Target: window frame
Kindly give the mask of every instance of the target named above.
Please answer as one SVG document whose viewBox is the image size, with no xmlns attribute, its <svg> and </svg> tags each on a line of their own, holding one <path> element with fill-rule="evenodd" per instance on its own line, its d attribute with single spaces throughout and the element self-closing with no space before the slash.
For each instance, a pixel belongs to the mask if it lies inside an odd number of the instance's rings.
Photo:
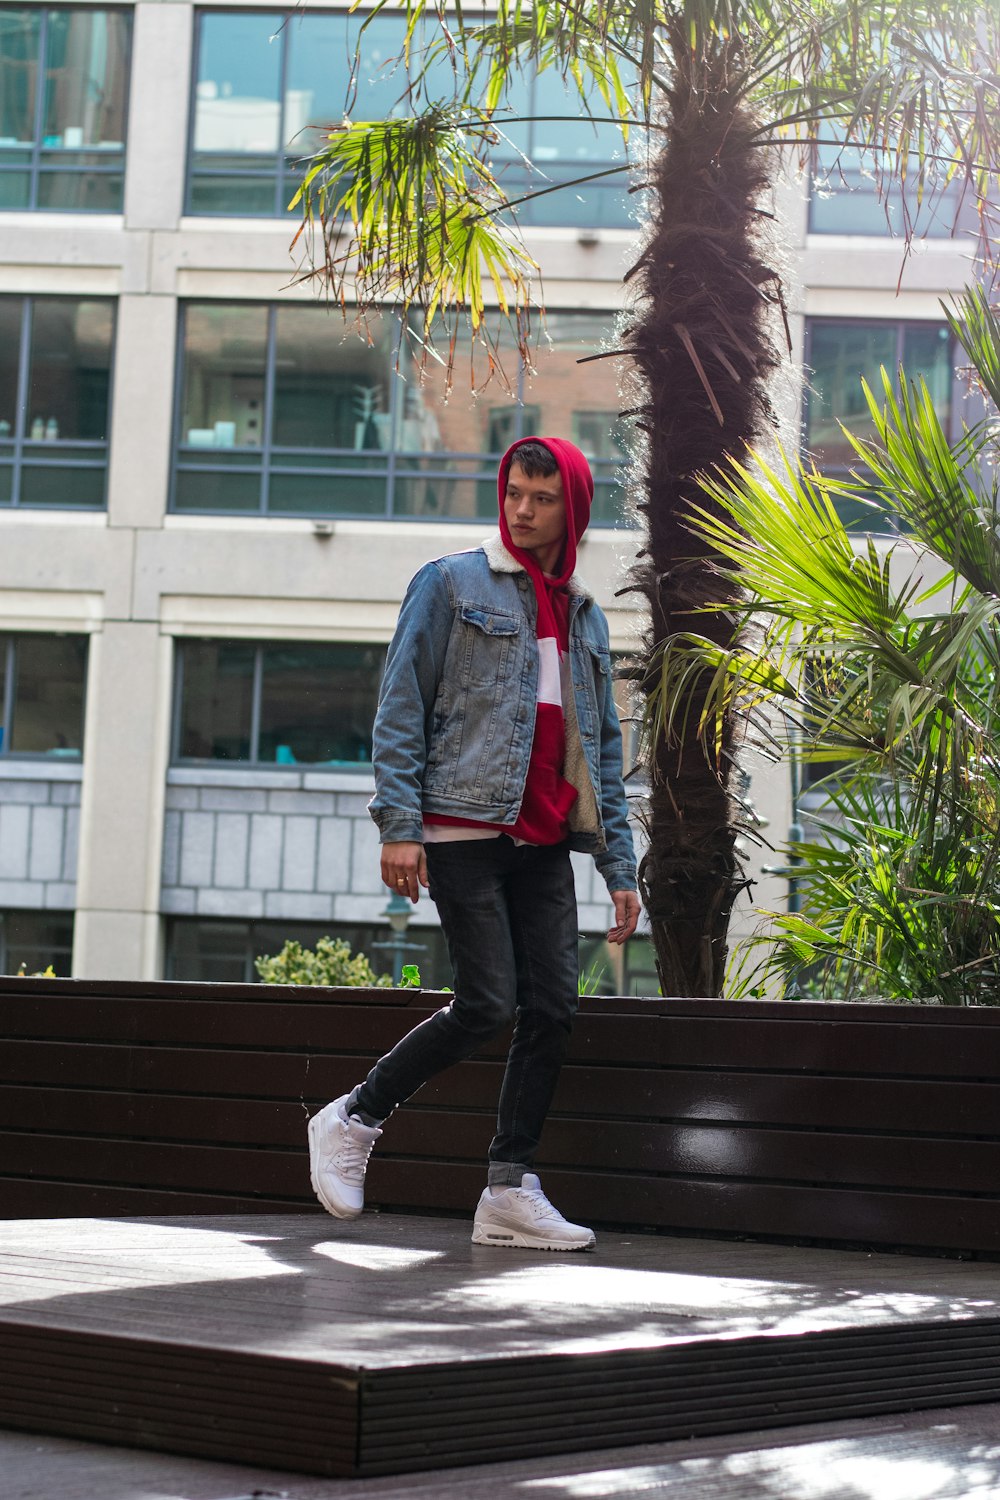
<svg viewBox="0 0 1000 1500">
<path fill-rule="evenodd" d="M 347 12 L 335 7 L 304 11 L 281 5 L 242 8 L 195 5 L 189 89 L 189 104 L 185 162 L 184 215 L 197 218 L 231 218 L 241 220 L 285 219 L 292 223 L 287 207 L 301 181 L 294 164 L 303 158 L 284 149 L 287 89 L 289 70 L 289 28 L 292 21 L 306 14 L 311 18 L 322 16 L 343 17 Z M 203 18 L 213 15 L 251 15 L 271 12 L 282 17 L 278 31 L 281 49 L 278 74 L 278 149 L 273 153 L 274 179 L 273 207 L 269 213 L 234 213 L 226 210 L 196 208 L 193 201 L 195 181 L 213 177 L 258 178 L 262 175 L 260 167 L 226 169 L 196 168 L 194 146 Z M 628 224 L 604 224 L 571 220 L 554 223 L 544 216 L 535 223 L 533 201 L 524 204 L 520 212 L 522 227 L 616 230 L 634 234 L 637 227 L 630 212 Z M 533 174 L 525 168 L 525 182 L 513 181 L 512 197 L 519 198 L 525 193 L 551 184 L 541 173 L 545 167 L 538 163 Z M 579 174 L 598 173 L 609 168 L 625 168 L 624 158 L 596 157 Z M 536 115 L 538 75 L 533 69 L 528 82 L 528 115 Z M 586 185 L 586 190 L 600 193 L 615 185 L 614 179 L 600 179 Z M 526 155 L 533 160 L 534 134 L 538 122 L 533 119 L 526 126 L 530 136 Z M 503 164 L 517 168 L 514 157 Z M 578 174 L 570 171 L 567 182 Z M 551 163 L 558 170 L 562 162 Z M 363 10 L 364 17 L 375 13 Z"/>
<path fill-rule="evenodd" d="M 21 302 L 21 318 L 16 377 L 15 422 L 9 438 L 11 449 L 9 458 L 0 452 L 0 467 L 11 469 L 11 499 L 0 502 L 0 513 L 10 510 L 89 512 L 96 513 L 106 511 L 111 443 L 111 422 L 113 409 L 118 311 L 117 297 L 28 293 L 0 293 L 4 300 Z M 108 357 L 107 435 L 102 439 L 55 438 L 41 443 L 31 438 L 28 426 L 33 325 L 35 304 L 41 301 L 71 303 L 95 302 L 108 304 L 112 315 Z M 103 477 L 102 498 L 95 502 L 73 502 L 25 501 L 20 498 L 25 467 L 30 469 L 99 470 Z M 95 457 L 81 459 L 77 454 L 80 449 L 92 452 Z M 73 451 L 73 458 L 59 457 L 59 449 Z M 25 447 L 30 450 L 26 461 Z"/>
<path fill-rule="evenodd" d="M 0 208 L 0 213 L 32 213 L 90 215 L 121 215 L 124 210 L 125 171 L 127 162 L 134 31 L 134 5 L 113 5 L 50 4 L 34 8 L 40 17 L 36 94 L 34 105 L 34 127 L 28 163 L 4 165 L 0 157 L 0 178 L 20 172 L 29 174 L 29 203 L 21 207 Z M 43 158 L 68 149 L 74 154 L 78 151 L 93 155 L 105 152 L 103 147 L 87 148 L 45 147 L 43 131 L 46 104 L 47 58 L 50 17 L 52 12 L 73 12 L 83 14 L 117 14 L 124 19 L 127 29 L 127 40 L 123 87 L 121 149 L 104 165 L 77 166 L 54 159 L 50 166 Z M 81 177 L 121 175 L 122 181 L 122 205 L 116 208 L 50 206 L 39 204 L 39 185 L 42 177 L 57 172 L 67 172 Z M 23 7 L 9 6 L 12 10 Z"/>
<path fill-rule="evenodd" d="M 60 764 L 83 765 L 86 749 L 86 711 L 90 666 L 90 636 L 86 631 L 0 631 L 0 653 L 4 655 L 3 691 L 0 697 L 0 725 L 3 731 L 0 737 L 0 763 L 25 762 L 36 764 L 54 764 L 54 759 L 51 751 L 28 751 L 12 750 L 11 745 L 15 716 L 17 677 L 17 644 L 26 637 L 77 637 L 86 642 L 81 685 L 82 709 L 80 731 L 80 749 L 58 758 Z"/>
<path fill-rule="evenodd" d="M 189 103 L 185 149 L 184 216 L 198 218 L 223 218 L 249 221 L 287 218 L 287 204 L 293 192 L 284 197 L 286 178 L 290 176 L 289 157 L 282 145 L 285 139 L 285 112 L 287 91 L 288 59 L 287 24 L 296 13 L 314 15 L 315 11 L 302 12 L 288 11 L 280 4 L 273 7 L 274 13 L 283 15 L 284 20 L 279 29 L 280 51 L 278 82 L 278 149 L 273 153 L 274 163 L 273 207 L 270 213 L 239 213 L 203 210 L 194 206 L 192 199 L 196 179 L 216 177 L 245 177 L 249 179 L 262 174 L 250 167 L 229 170 L 206 168 L 196 170 L 194 144 L 197 121 L 197 89 L 201 55 L 203 21 L 207 16 L 267 14 L 271 7 L 264 6 L 242 9 L 234 7 L 195 6 L 188 95 Z M 335 10 L 331 14 L 345 14 Z"/>
<path fill-rule="evenodd" d="M 357 774 L 371 779 L 372 760 L 327 762 L 261 760 L 259 756 L 263 691 L 263 653 L 277 645 L 294 646 L 350 646 L 383 652 L 382 675 L 385 668 L 386 642 L 357 640 L 318 641 L 314 639 L 246 639 L 241 636 L 208 636 L 180 636 L 175 641 L 169 766 L 173 769 L 224 769 L 236 772 L 274 772 L 296 774 Z M 184 660 L 187 646 L 206 642 L 214 645 L 239 644 L 253 649 L 254 656 L 248 736 L 251 754 L 246 760 L 181 756 L 181 742 L 183 723 Z"/>
<path fill-rule="evenodd" d="M 378 453 L 365 451 L 368 467 L 360 465 L 356 449 L 284 446 L 273 442 L 278 312 L 290 305 L 264 300 L 186 298 L 178 301 L 170 474 L 166 513 L 185 516 L 207 515 L 316 520 L 415 521 L 423 525 L 484 525 L 494 519 L 494 515 L 417 514 L 395 509 L 397 481 L 413 476 L 426 480 L 455 480 L 495 486 L 497 469 L 504 452 L 440 449 L 440 464 L 432 465 L 433 454 L 410 452 L 394 445 L 403 414 L 404 382 L 396 376 L 391 357 L 387 366 L 388 416 L 394 444 Z M 212 461 L 212 450 L 181 442 L 187 363 L 186 326 L 190 308 L 266 308 L 268 316 L 263 375 L 261 442 L 258 448 L 237 450 L 257 458 L 237 466 Z M 383 478 L 385 485 L 384 508 L 269 509 L 271 476 L 311 476 L 339 480 Z M 217 473 L 253 475 L 258 482 L 257 503 L 240 508 L 178 506 L 178 475 L 184 473 Z M 509 404 L 518 440 L 530 434 L 529 418 L 537 411 L 537 399 L 527 396 L 527 384 L 534 377 L 519 364 L 515 399 Z M 625 460 L 591 460 L 595 483 L 595 502 L 623 488 L 618 478 Z M 627 529 L 631 520 L 626 512 L 607 519 L 593 515 L 590 529 Z M 395 325 L 390 348 L 398 350 L 404 337 L 400 314 L 388 307 L 384 313 Z M 615 317 L 614 310 L 584 309 L 584 315 Z M 297 454 L 313 462 L 281 462 Z M 577 309 L 550 309 L 574 315 Z M 419 459 L 419 470 L 408 467 Z M 466 466 L 456 472 L 455 463 Z"/>
</svg>

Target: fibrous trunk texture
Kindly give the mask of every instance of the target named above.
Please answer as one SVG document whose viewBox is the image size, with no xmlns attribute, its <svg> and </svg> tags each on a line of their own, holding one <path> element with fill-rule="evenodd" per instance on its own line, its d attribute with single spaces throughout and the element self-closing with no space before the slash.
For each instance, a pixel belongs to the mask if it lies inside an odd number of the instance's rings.
<svg viewBox="0 0 1000 1500">
<path fill-rule="evenodd" d="M 649 176 L 652 221 L 642 254 L 631 276 L 637 297 L 626 336 L 638 380 L 638 424 L 644 433 L 637 462 L 638 503 L 647 535 L 630 583 L 649 600 L 646 674 L 660 644 L 678 632 L 694 631 L 728 646 L 736 635 L 735 615 L 701 613 L 706 602 L 734 603 L 733 586 L 719 577 L 711 553 L 686 527 L 691 503 L 708 507 L 697 477 L 732 456 L 739 456 L 772 425 L 766 384 L 778 361 L 769 331 L 779 293 L 776 272 L 768 265 L 770 216 L 762 211 L 775 162 L 755 140 L 755 119 L 741 100 L 739 49 L 722 43 L 714 57 L 695 60 L 686 54 L 687 38 L 675 39 L 675 85 L 666 102 L 665 145 Z M 728 722 L 719 757 L 710 759 L 696 738 L 700 704 L 696 688 L 679 739 L 654 745 L 649 766 L 650 792 L 646 812 L 648 847 L 639 872 L 665 996 L 721 995 L 727 954 L 727 932 L 733 901 L 745 883 L 736 843 L 739 830 L 730 786 L 739 736 L 737 726 Z"/>
</svg>

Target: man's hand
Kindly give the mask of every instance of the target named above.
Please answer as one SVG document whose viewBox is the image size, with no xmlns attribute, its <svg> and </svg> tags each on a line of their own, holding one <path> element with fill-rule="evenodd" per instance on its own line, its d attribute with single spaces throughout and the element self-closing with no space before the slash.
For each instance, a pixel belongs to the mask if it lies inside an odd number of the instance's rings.
<svg viewBox="0 0 1000 1500">
<path fill-rule="evenodd" d="M 381 846 L 381 877 L 385 885 L 395 893 L 407 896 L 415 905 L 419 900 L 419 886 L 428 887 L 426 855 L 422 844 L 418 842 L 387 842 Z"/>
<path fill-rule="evenodd" d="M 615 909 L 615 925 L 608 931 L 608 942 L 621 945 L 635 932 L 641 908 L 637 892 L 630 890 L 620 890 L 610 893 Z"/>
</svg>

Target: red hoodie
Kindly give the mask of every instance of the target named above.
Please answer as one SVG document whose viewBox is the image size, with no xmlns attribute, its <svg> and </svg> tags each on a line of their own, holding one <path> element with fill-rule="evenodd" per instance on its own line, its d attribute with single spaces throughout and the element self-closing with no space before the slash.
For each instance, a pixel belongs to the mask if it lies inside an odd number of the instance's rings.
<svg viewBox="0 0 1000 1500">
<path fill-rule="evenodd" d="M 518 818 L 512 827 L 441 816 L 426 816 L 424 822 L 432 826 L 476 828 L 485 832 L 502 832 L 529 844 L 548 845 L 560 842 L 568 833 L 568 816 L 578 793 L 562 774 L 565 755 L 565 730 L 562 687 L 563 665 L 569 651 L 568 630 L 569 599 L 566 587 L 575 569 L 578 543 L 589 523 L 594 483 L 587 459 L 574 444 L 559 438 L 527 437 L 514 444 L 503 457 L 498 472 L 499 526 L 506 549 L 520 562 L 531 580 L 536 594 L 539 665 L 536 722 L 525 787 Z M 557 460 L 562 481 L 566 518 L 565 545 L 555 575 L 544 574 L 532 553 L 515 545 L 509 532 L 504 507 L 509 469 L 515 460 L 518 447 L 530 441 L 546 447 Z"/>
</svg>

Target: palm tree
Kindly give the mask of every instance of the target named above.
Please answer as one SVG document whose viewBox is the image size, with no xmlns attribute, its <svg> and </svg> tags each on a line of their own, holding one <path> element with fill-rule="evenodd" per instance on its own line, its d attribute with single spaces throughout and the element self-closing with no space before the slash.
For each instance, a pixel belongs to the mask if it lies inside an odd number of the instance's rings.
<svg viewBox="0 0 1000 1500">
<path fill-rule="evenodd" d="M 712 542 L 690 531 L 691 504 L 700 499 L 699 476 L 762 439 L 773 423 L 768 382 L 779 361 L 774 326 L 783 301 L 771 235 L 771 190 L 782 168 L 782 149 L 809 153 L 824 139 L 870 151 L 883 191 L 904 184 L 912 199 L 957 173 L 981 210 L 982 248 L 989 243 L 987 198 L 999 160 L 998 10 L 977 0 L 577 0 L 498 0 L 495 20 L 478 20 L 442 0 L 405 0 L 408 46 L 431 37 L 424 59 L 453 61 L 453 98 L 427 101 L 430 73 L 410 53 L 410 116 L 378 121 L 344 121 L 307 165 L 302 189 L 304 269 L 334 299 L 366 309 L 390 300 L 416 318 L 424 350 L 438 343 L 447 360 L 460 319 L 487 344 L 495 337 L 485 315 L 488 297 L 499 307 L 523 359 L 530 359 L 534 265 L 516 226 L 517 199 L 507 195 L 489 160 L 506 124 L 505 99 L 521 68 L 559 69 L 590 116 L 618 122 L 647 206 L 648 224 L 639 257 L 627 276 L 634 300 L 617 342 L 626 366 L 626 410 L 637 436 L 632 489 L 645 534 L 629 586 L 647 600 L 649 627 L 636 676 L 643 690 L 655 687 L 662 644 L 699 626 L 722 647 L 733 646 L 740 628 L 739 585 L 719 570 Z M 639 872 L 665 995 L 721 994 L 731 907 L 745 882 L 737 845 L 740 818 L 732 784 L 741 726 L 728 715 L 707 757 L 695 733 L 707 682 L 695 672 L 688 677 L 688 710 L 666 721 L 649 754 L 648 847 Z"/>
<path fill-rule="evenodd" d="M 926 385 L 882 373 L 881 390 L 866 390 L 875 438 L 850 437 L 860 465 L 854 481 L 825 478 L 797 463 L 757 471 L 733 461 L 705 483 L 712 502 L 692 523 L 746 592 L 745 611 L 763 625 L 753 647 L 719 646 L 703 634 L 668 644 L 657 690 L 668 704 L 683 695 L 683 678 L 697 660 L 703 680 L 711 679 L 699 732 L 709 741 L 734 710 L 745 723 L 783 713 L 798 741 L 798 754 L 826 774 L 818 785 L 817 836 L 796 846 L 800 911 L 771 915 L 771 924 L 749 947 L 741 978 L 745 988 L 770 971 L 793 993 L 805 980 L 813 994 L 966 1004 L 1000 1004 L 1000 483 L 996 468 L 1000 395 L 1000 319 L 978 287 L 960 298 L 948 319 L 994 412 L 949 443 Z M 858 551 L 838 514 L 837 501 L 864 496 L 903 536 Z"/>
</svg>

